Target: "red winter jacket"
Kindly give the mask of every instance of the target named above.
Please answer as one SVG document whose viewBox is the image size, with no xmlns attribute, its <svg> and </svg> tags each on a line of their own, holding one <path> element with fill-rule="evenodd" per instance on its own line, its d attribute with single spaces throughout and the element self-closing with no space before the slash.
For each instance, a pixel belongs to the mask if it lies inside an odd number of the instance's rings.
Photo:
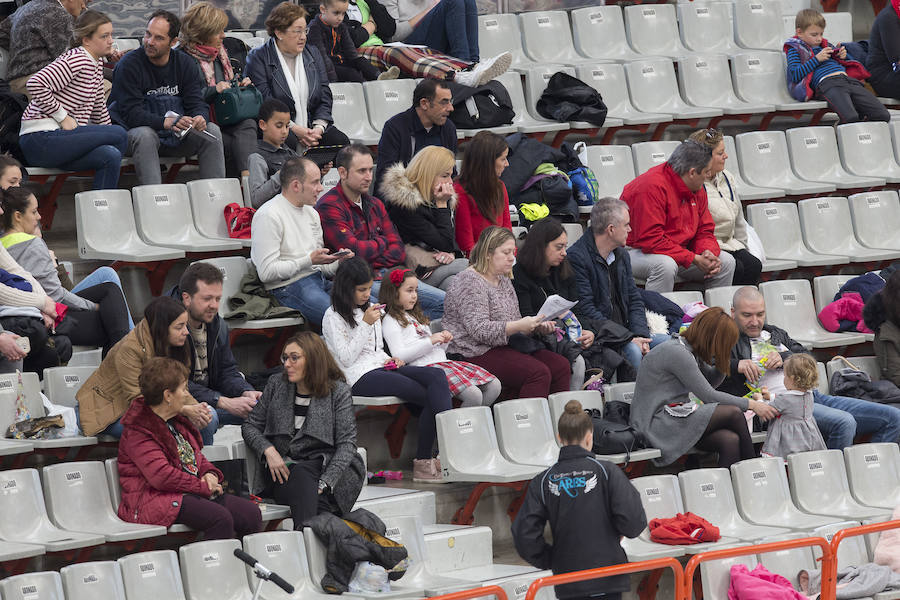
<svg viewBox="0 0 900 600">
<path fill-rule="evenodd" d="M 675 517 L 652 519 L 649 524 L 650 537 L 653 542 L 671 545 L 687 545 L 705 542 L 714 542 L 720 539 L 719 529 L 704 519 L 692 513 L 688 512 L 683 514 L 679 512 Z"/>
<path fill-rule="evenodd" d="M 189 441 L 194 450 L 199 471 L 197 478 L 182 470 L 174 437 L 163 420 L 144 404 L 143 397 L 137 397 L 121 420 L 124 430 L 119 443 L 118 458 L 118 470 L 122 497 L 118 512 L 119 517 L 126 521 L 144 524 L 168 526 L 173 524 L 180 510 L 183 495 L 189 493 L 208 498 L 211 493 L 206 482 L 199 478 L 208 472 L 213 472 L 222 482 L 223 474 L 201 454 L 202 442 L 198 430 L 183 416 L 176 416 L 171 421 L 176 430 Z"/>
<path fill-rule="evenodd" d="M 840 331 L 841 321 L 850 321 L 857 322 L 856 330 L 863 333 L 873 333 L 866 325 L 863 319 L 863 309 L 865 305 L 860 294 L 856 292 L 847 292 L 840 298 L 826 305 L 819 314 L 818 317 L 823 326 L 829 331 L 836 332 Z"/>
<path fill-rule="evenodd" d="M 627 246 L 641 250 L 646 254 L 661 254 L 671 256 L 681 267 L 690 268 L 695 255 L 708 249 L 717 257 L 721 252 L 714 234 L 715 225 L 708 208 L 707 195 L 704 186 L 698 192 L 691 192 L 680 176 L 674 172 L 667 162 L 652 168 L 626 185 L 620 198 L 629 205 L 632 230 L 627 239 Z"/>
</svg>

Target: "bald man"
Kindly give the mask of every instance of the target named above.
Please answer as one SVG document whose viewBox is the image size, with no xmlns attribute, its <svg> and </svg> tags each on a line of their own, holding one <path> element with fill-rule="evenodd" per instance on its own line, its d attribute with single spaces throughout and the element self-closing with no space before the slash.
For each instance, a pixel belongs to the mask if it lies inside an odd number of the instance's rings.
<svg viewBox="0 0 900 600">
<path fill-rule="evenodd" d="M 764 298 L 756 288 L 747 286 L 738 289 L 734 295 L 731 314 L 740 329 L 740 337 L 731 354 L 731 374 L 718 389 L 739 396 L 748 392 L 747 383 L 765 386 L 774 394 L 785 391 L 783 361 L 792 354 L 807 352 L 801 343 L 794 341 L 785 330 L 766 323 L 766 310 Z M 871 442 L 897 442 L 900 435 L 900 409 L 891 406 L 854 398 L 827 395 L 814 389 L 814 406 L 813 415 L 829 449 L 840 449 L 852 445 L 855 434 L 872 434 Z M 766 356 L 766 372 L 761 375 L 758 367 L 761 356 L 760 347 L 767 343 L 777 348 Z"/>
</svg>

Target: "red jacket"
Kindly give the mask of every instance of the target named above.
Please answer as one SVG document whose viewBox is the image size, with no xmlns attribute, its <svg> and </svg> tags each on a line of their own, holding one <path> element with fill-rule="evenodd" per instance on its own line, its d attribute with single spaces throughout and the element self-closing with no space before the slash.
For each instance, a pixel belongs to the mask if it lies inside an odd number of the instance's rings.
<svg viewBox="0 0 900 600">
<path fill-rule="evenodd" d="M 705 542 L 714 542 L 720 539 L 719 529 L 704 519 L 690 512 L 676 514 L 674 517 L 652 519 L 648 525 L 651 541 L 662 544 L 675 545 L 687 545 Z"/>
<path fill-rule="evenodd" d="M 501 181 L 504 203 L 504 209 L 496 221 L 486 219 L 479 210 L 472 197 L 467 193 L 459 182 L 455 182 L 454 187 L 458 200 L 455 219 L 455 233 L 457 245 L 467 257 L 470 253 L 483 230 L 491 226 L 500 226 L 511 230 L 511 221 L 508 208 L 509 202 L 506 186 Z"/>
<path fill-rule="evenodd" d="M 626 185 L 620 198 L 629 205 L 632 230 L 627 239 L 627 245 L 648 254 L 662 254 L 672 257 L 678 265 L 689 269 L 696 254 L 709 250 L 717 257 L 721 252 L 714 234 L 715 225 L 708 208 L 705 186 L 692 193 L 679 175 L 674 172 L 667 162 L 652 168 Z"/>
<path fill-rule="evenodd" d="M 121 420 L 124 430 L 119 443 L 118 456 L 118 470 L 122 497 L 118 512 L 119 517 L 126 521 L 144 524 L 168 526 L 173 524 L 180 510 L 183 495 L 189 493 L 208 498 L 211 493 L 206 482 L 199 478 L 208 472 L 213 472 L 221 482 L 224 475 L 201 454 L 202 442 L 198 430 L 183 416 L 176 416 L 171 421 L 176 430 L 187 439 L 193 448 L 199 471 L 196 477 L 182 470 L 174 437 L 163 420 L 144 404 L 143 397 L 137 397 Z"/>
</svg>

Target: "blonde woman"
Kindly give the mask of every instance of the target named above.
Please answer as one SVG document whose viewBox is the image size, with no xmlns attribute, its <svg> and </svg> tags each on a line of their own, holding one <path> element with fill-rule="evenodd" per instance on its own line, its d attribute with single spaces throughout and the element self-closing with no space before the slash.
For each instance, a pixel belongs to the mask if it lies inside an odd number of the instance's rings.
<svg viewBox="0 0 900 600">
<path fill-rule="evenodd" d="M 406 246 L 407 266 L 416 270 L 417 276 L 432 286 L 447 290 L 452 277 L 468 266 L 468 261 L 463 258 L 456 243 L 453 216 L 457 202 L 452 179 L 455 158 L 450 150 L 441 146 L 427 146 L 418 152 L 405 168 L 401 163 L 389 167 L 382 178 L 380 191 L 391 219 Z"/>
<path fill-rule="evenodd" d="M 223 44 L 228 18 L 225 12 L 211 3 L 203 1 L 192 5 L 184 14 L 180 35 L 181 49 L 197 61 L 205 81 L 204 101 L 210 104 L 214 103 L 217 95 L 232 87 L 235 74 L 226 50 Z M 257 127 L 254 119 L 246 119 L 232 125 L 220 125 L 226 161 L 226 166 L 231 173 L 245 175 L 249 174 L 248 165 L 249 155 L 255 151 L 257 140 Z M 252 84 L 249 77 L 244 77 L 238 84 L 241 88 Z"/>
<path fill-rule="evenodd" d="M 483 230 L 470 255 L 470 267 L 455 276 L 445 297 L 442 327 L 453 335 L 447 350 L 448 355 L 461 355 L 463 359 L 485 369 L 497 377 L 504 386 L 515 390 L 515 397 L 545 397 L 549 394 L 569 389 L 571 373 L 568 358 L 546 349 L 542 341 L 532 337 L 533 334 L 545 334 L 553 331 L 553 322 L 545 322 L 543 315 L 521 317 L 517 297 L 511 281 L 516 249 L 515 240 L 511 231 L 505 228 L 493 226 Z"/>
</svg>

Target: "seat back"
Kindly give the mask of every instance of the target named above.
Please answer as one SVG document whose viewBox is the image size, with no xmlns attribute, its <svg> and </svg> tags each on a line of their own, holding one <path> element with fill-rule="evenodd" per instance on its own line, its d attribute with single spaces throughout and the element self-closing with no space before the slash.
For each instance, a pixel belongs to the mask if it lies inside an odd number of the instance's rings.
<svg viewBox="0 0 900 600">
<path fill-rule="evenodd" d="M 837 505 L 850 498 L 849 486 L 842 452 L 838 450 L 826 450 L 790 454 L 787 458 L 791 493 L 795 504 L 802 510 L 808 512 L 820 512 L 827 507 Z"/>
<path fill-rule="evenodd" d="M 826 395 L 830 393 L 830 387 L 825 365 L 821 362 L 817 361 L 816 365 L 817 369 L 818 382 L 817 389 L 822 393 Z"/>
<path fill-rule="evenodd" d="M 249 270 L 248 259 L 242 256 L 231 256 L 227 257 L 219 257 L 206 259 L 202 262 L 208 263 L 216 267 L 222 272 L 223 278 L 223 282 L 222 297 L 219 304 L 219 315 L 223 317 L 226 313 L 230 312 L 229 304 L 228 300 L 236 293 L 240 291 L 240 282 L 243 277 Z"/>
<path fill-rule="evenodd" d="M 0 375 L 0 430 L 4 431 L 16 420 L 16 399 L 20 392 L 19 377 L 16 373 L 5 373 Z M 23 372 L 21 376 L 21 391 L 24 396 L 23 403 L 32 418 L 45 416 L 45 411 L 40 394 L 40 385 L 36 372 Z"/>
<path fill-rule="evenodd" d="M 83 258 L 103 258 L 110 253 L 126 251 L 131 247 L 143 244 L 138 235 L 134 214 L 131 195 L 128 190 L 98 190 L 75 193 L 76 231 L 79 255 Z"/>
<path fill-rule="evenodd" d="M 587 146 L 587 166 L 593 170 L 599 185 L 599 197 L 609 197 L 619 198 L 626 184 L 636 177 L 631 147 L 624 145 L 617 145 L 613 146 Z M 615 65 L 620 71 L 621 65 Z"/>
<path fill-rule="evenodd" d="M 481 406 L 455 409 L 435 415 L 437 425 L 438 443 L 441 450 L 441 461 L 444 469 L 466 472 L 492 471 L 492 463 L 494 458 L 500 455 L 493 418 L 488 407 Z"/>
<path fill-rule="evenodd" d="M 782 513 L 785 509 L 789 513 L 798 510 L 793 505 L 782 459 L 778 457 L 763 457 L 744 460 L 731 465 L 730 470 L 733 489 L 740 514 L 751 522 L 765 524 L 770 515 Z"/>
<path fill-rule="evenodd" d="M 809 280 L 788 280 L 774 281 L 761 283 L 759 287 L 765 298 L 767 322 L 787 330 L 793 337 L 801 339 L 811 334 L 817 334 L 825 331 L 819 322 L 813 310 L 814 305 Z"/>
<path fill-rule="evenodd" d="M 119 565 L 114 561 L 96 561 L 68 565 L 61 568 L 59 573 L 61 578 L 66 600 L 96 600 L 100 598 L 107 600 L 126 600 L 124 585 Z"/>
<path fill-rule="evenodd" d="M 363 84 L 363 88 L 370 121 L 375 130 L 380 132 L 383 128 L 386 121 L 395 115 L 408 109 L 412 104 L 413 91 L 415 86 L 415 81 L 410 79 L 395 79 L 397 80 L 368 81 Z"/>
<path fill-rule="evenodd" d="M 662 293 L 662 295 L 681 307 L 697 302 L 703 302 L 703 293 L 699 291 L 680 291 L 674 292 L 668 292 Z"/>
<path fill-rule="evenodd" d="M 851 536 L 843 539 L 837 548 L 837 554 L 838 570 L 854 566 L 859 566 L 870 561 L 868 552 L 866 548 L 864 536 Z M 810 532 L 811 536 L 823 537 L 830 542 L 836 532 L 840 530 L 860 526 L 859 521 L 846 521 L 817 528 Z M 820 553 L 817 548 L 814 552 L 818 559 Z"/>
<path fill-rule="evenodd" d="M 677 141 L 650 141 L 648 142 L 640 142 L 632 144 L 631 149 L 634 161 L 634 171 L 636 175 L 640 175 L 653 167 L 666 161 L 672 153 L 681 143 Z"/>
<path fill-rule="evenodd" d="M 796 548 L 785 549 L 759 554 L 759 561 L 769 571 L 783 576 L 791 583 L 795 590 L 800 591 L 797 581 L 797 575 L 802 570 L 809 570 L 818 568 L 813 552 L 812 547 L 800 547 Z M 793 539 L 807 537 L 807 532 L 780 536 L 780 539 Z"/>
<path fill-rule="evenodd" d="M 799 255 L 806 256 L 811 254 L 803 243 L 797 208 L 795 204 L 781 202 L 756 204 L 747 207 L 747 218 L 759 236 L 766 251 L 767 258 L 787 258 Z"/>
<path fill-rule="evenodd" d="M 193 217 L 186 186 L 182 184 L 139 185 L 132 189 L 135 217 L 140 235 L 147 243 L 165 246 L 169 244 L 181 245 L 188 244 L 201 237 L 193 225 Z"/>
<path fill-rule="evenodd" d="M 524 90 L 526 107 L 534 119 L 539 120 L 548 120 L 538 113 L 536 105 L 542 94 L 546 88 L 551 77 L 558 72 L 563 72 L 575 77 L 576 74 L 574 68 L 548 64 L 540 64 L 528 68 L 525 72 L 525 77 Z"/>
<path fill-rule="evenodd" d="M 606 401 L 616 401 L 623 402 L 630 405 L 633 401 L 634 397 L 635 382 L 621 382 L 623 383 L 607 384 L 603 385 L 603 393 Z"/>
<path fill-rule="evenodd" d="M 503 52 L 511 52 L 513 59 L 512 66 L 517 69 L 532 64 L 531 60 L 527 58 L 522 46 L 522 35 L 517 15 L 510 13 L 478 15 L 478 40 L 480 53 L 484 56 L 495 56 Z"/>
<path fill-rule="evenodd" d="M 681 38 L 687 49 L 696 52 L 722 52 L 727 53 L 734 52 L 737 48 L 735 43 L 732 22 L 732 8 L 729 2 L 691 2 L 677 5 L 678 23 L 680 27 Z"/>
<path fill-rule="evenodd" d="M 733 4 L 734 14 L 734 26 L 735 40 L 740 47 L 752 49 L 781 50 L 783 43 L 782 29 L 781 6 L 779 0 L 736 0 Z"/>
<path fill-rule="evenodd" d="M 826 36 L 830 43 L 835 44 L 853 41 L 855 39 L 853 33 L 852 12 L 829 12 L 827 15 L 827 22 L 826 26 L 827 34 Z"/>
<path fill-rule="evenodd" d="M 645 58 L 627 63 L 625 69 L 629 92 L 634 106 L 637 110 L 645 112 L 669 114 L 676 115 L 688 108 L 679 94 L 674 66 L 670 58 Z"/>
<path fill-rule="evenodd" d="M 675 6 L 671 4 L 628 5 L 624 10 L 626 36 L 630 44 L 638 53 L 650 56 L 661 56 L 678 57 L 683 55 L 686 51 L 680 40 L 675 10 Z"/>
<path fill-rule="evenodd" d="M 76 352 L 73 352 L 72 357 L 67 366 L 70 367 L 80 367 L 82 366 L 99 367 L 102 361 L 102 351 L 101 347 L 96 349 Z"/>
<path fill-rule="evenodd" d="M 764 187 L 768 186 L 783 187 L 790 184 L 796 178 L 790 170 L 790 165 L 784 133 L 780 131 L 758 131 L 738 135 L 735 139 L 738 151 L 740 168 L 744 178 L 750 184 Z"/>
<path fill-rule="evenodd" d="M 224 207 L 233 202 L 243 207 L 243 194 L 239 180 L 232 178 L 200 179 L 188 182 L 187 187 L 194 224 L 201 235 L 213 239 L 229 239 L 224 213 Z"/>
<path fill-rule="evenodd" d="M 517 72 L 513 71 L 507 71 L 495 79 L 503 84 L 509 93 L 511 102 L 515 115 L 513 119 L 513 125 L 519 126 L 533 124 L 534 121 L 527 109 L 521 75 Z"/>
<path fill-rule="evenodd" d="M 879 380 L 882 378 L 880 365 L 877 356 L 854 356 L 849 359 L 852 364 L 859 369 L 870 376 L 871 380 Z M 835 372 L 847 367 L 847 365 L 839 358 L 834 358 L 826 363 L 827 374 L 829 381 Z"/>
<path fill-rule="evenodd" d="M 878 506 L 897 502 L 900 497 L 900 447 L 894 443 L 870 443 L 844 447 L 844 458 L 848 474 L 848 479 L 853 497 L 862 504 Z"/>
<path fill-rule="evenodd" d="M 584 409 L 594 409 L 603 410 L 603 396 L 601 392 L 590 390 L 578 390 L 574 391 L 558 392 L 550 395 L 547 399 L 554 436 L 558 433 L 558 425 L 559 417 L 563 414 L 566 403 L 571 400 L 578 400 Z"/>
<path fill-rule="evenodd" d="M 571 17 L 575 47 L 580 54 L 591 58 L 626 59 L 639 58 L 636 52 L 629 46 L 626 35 L 623 16 L 621 7 L 615 4 L 601 6 L 597 5 L 572 11 Z"/>
<path fill-rule="evenodd" d="M 669 518 L 685 511 L 678 478 L 674 475 L 655 475 L 635 478 L 630 481 L 640 494 L 641 500 L 648 522 L 655 518 Z"/>
<path fill-rule="evenodd" d="M 44 494 L 47 504 L 48 511 L 56 524 L 64 529 L 76 531 L 83 528 L 85 521 L 95 524 L 110 520 L 119 520 L 113 511 L 107 479 L 103 463 L 99 461 L 82 461 L 61 463 L 43 467 Z"/>
<path fill-rule="evenodd" d="M 891 135 L 895 158 L 899 164 L 900 162 L 900 122 L 893 122 L 893 121 L 889 123 L 889 128 Z"/>
<path fill-rule="evenodd" d="M 179 554 L 182 579 L 186 595 L 189 600 L 249 600 L 252 595 L 243 567 L 244 563 L 234 556 L 234 550 L 242 547 L 237 539 L 225 539 L 199 542 L 185 545 L 179 549 Z"/>
<path fill-rule="evenodd" d="M 788 149 L 793 169 L 800 178 L 811 181 L 821 181 L 849 175 L 841 168 L 834 128 L 823 126 L 816 127 L 805 127 L 790 129 L 785 132 Z"/>
<path fill-rule="evenodd" d="M 4 491 L 0 496 L 0 539 L 24 541 L 30 539 L 32 533 L 45 528 L 49 523 L 40 481 L 37 470 L 33 469 L 0 470 L 0 490 Z"/>
<path fill-rule="evenodd" d="M 315 590 L 310 574 L 306 550 L 301 531 L 272 531 L 248 535 L 243 538 L 243 549 L 258 560 L 269 569 L 277 573 L 295 587 L 295 595 L 289 595 L 276 585 L 270 582 L 264 582 L 261 591 L 262 597 L 273 600 L 284 600 L 302 597 L 298 592 Z M 251 586 L 256 584 L 256 578 L 251 568 L 246 566 L 246 576 Z"/>
<path fill-rule="evenodd" d="M 813 291 L 815 302 L 815 309 L 817 313 L 834 300 L 835 295 L 843 284 L 856 276 L 854 275 L 828 275 L 824 276 L 818 276 L 813 279 Z"/>
<path fill-rule="evenodd" d="M 849 206 L 846 197 L 817 197 L 798 202 L 798 210 L 804 242 L 810 250 L 819 254 L 830 254 L 854 256 L 864 251 L 853 236 Z"/>
<path fill-rule="evenodd" d="M 848 198 L 851 216 L 856 237 L 865 246 L 875 248 L 900 248 L 900 201 L 896 190 L 883 190 L 881 191 L 868 191 L 852 195 Z"/>
<path fill-rule="evenodd" d="M 523 48 L 527 56 L 539 63 L 546 63 L 569 64 L 577 60 L 583 60 L 574 49 L 572 36 L 567 13 L 563 11 L 535 11 L 519 13 L 518 17 L 521 31 Z"/>
<path fill-rule="evenodd" d="M 108 486 L 111 500 L 114 510 L 117 511 L 121 501 L 121 490 L 119 482 L 117 463 L 117 458 L 112 458 L 104 460 L 104 467 L 107 477 Z"/>
<path fill-rule="evenodd" d="M 728 59 L 724 55 L 712 53 L 705 53 L 679 57 L 677 61 L 679 90 L 686 102 L 695 106 L 703 106 L 725 108 L 745 108 L 749 112 L 756 109 L 738 100 L 732 86 Z"/>
<path fill-rule="evenodd" d="M 570 247 L 583 236 L 584 230 L 580 223 L 563 223 L 563 227 L 567 235 L 567 247 Z"/>
<path fill-rule="evenodd" d="M 75 396 L 83 384 L 97 368 L 91 366 L 77 367 L 65 366 L 44 369 L 44 379 L 46 390 L 46 394 L 52 403 L 63 406 L 76 407 L 77 403 Z"/>
<path fill-rule="evenodd" d="M 0 581 L 0 593 L 5 600 L 66 600 L 63 590 L 59 573 L 52 571 L 26 573 L 9 577 Z"/>
<path fill-rule="evenodd" d="M 888 124 L 883 122 L 868 121 L 838 125 L 836 129 L 840 155 L 844 166 L 849 172 L 858 175 L 888 178 L 889 182 L 900 175 L 900 166 L 894 156 Z"/>
<path fill-rule="evenodd" d="M 179 569 L 176 553 L 170 549 L 132 554 L 122 557 L 117 560 L 121 570 L 126 594 L 128 600 L 186 600 Z"/>
<path fill-rule="evenodd" d="M 726 313 L 730 313 L 732 306 L 733 297 L 735 292 L 743 286 L 722 286 L 724 287 L 709 288 L 705 290 L 704 294 L 705 304 L 710 307 L 721 307 Z"/>
<path fill-rule="evenodd" d="M 704 599 L 713 600 L 728 600 L 728 594 L 731 578 L 731 566 L 745 564 L 751 571 L 757 564 L 757 555 L 745 555 L 717 560 L 705 561 L 699 565 Z"/>
<path fill-rule="evenodd" d="M 140 48 L 141 46 L 141 41 L 137 39 L 131 38 L 115 38 L 113 41 L 113 49 L 123 52 Z"/>
<path fill-rule="evenodd" d="M 364 143 L 377 143 L 379 135 L 371 126 L 362 84 L 354 82 L 346 82 L 344 83 L 330 83 L 333 101 L 332 112 L 332 117 L 336 122 L 341 123 L 345 133 L 350 139 Z"/>
<path fill-rule="evenodd" d="M 757 103 L 780 104 L 789 104 L 798 103 L 788 93 L 785 83 L 785 66 L 783 52 L 756 50 L 748 50 L 731 55 L 732 69 L 732 82 L 737 95 L 744 101 Z"/>
<path fill-rule="evenodd" d="M 669 115 L 659 115 L 637 111 L 632 104 L 628 95 L 627 84 L 623 65 L 610 62 L 600 62 L 596 63 L 580 64 L 576 66 L 577 77 L 598 91 L 607 107 L 609 116 L 624 119 L 632 119 L 639 122 L 659 122 L 669 120 Z"/>
<path fill-rule="evenodd" d="M 493 409 L 495 423 L 500 451 L 503 456 L 514 463 L 547 466 L 554 464 L 558 457 L 559 452 L 551 419 L 547 400 L 543 398 L 524 398 L 495 403 Z"/>
<path fill-rule="evenodd" d="M 706 468 L 680 472 L 678 476 L 685 509 L 704 518 L 712 523 L 720 525 L 737 519 L 737 507 L 728 470 L 723 468 Z"/>
</svg>

